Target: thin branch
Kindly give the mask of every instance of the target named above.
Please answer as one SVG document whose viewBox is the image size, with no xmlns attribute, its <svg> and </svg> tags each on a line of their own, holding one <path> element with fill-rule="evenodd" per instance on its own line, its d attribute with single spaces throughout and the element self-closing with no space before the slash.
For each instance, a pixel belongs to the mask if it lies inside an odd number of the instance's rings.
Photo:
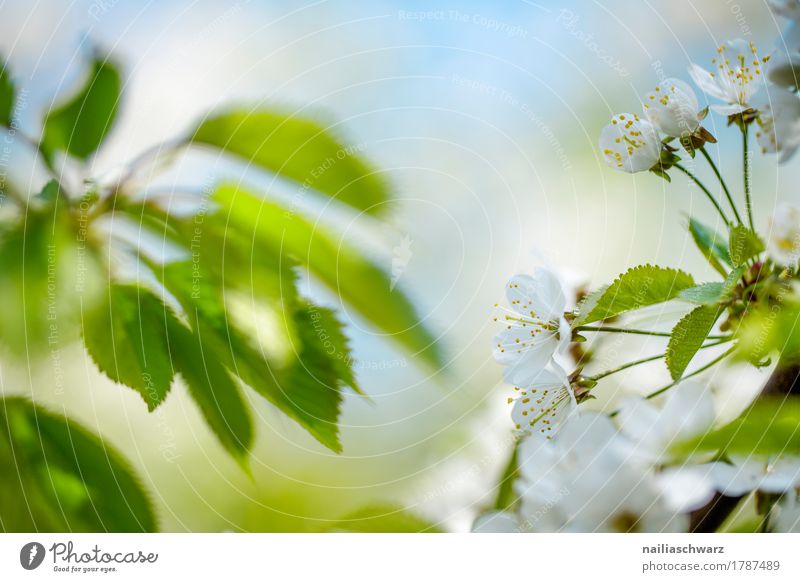
<svg viewBox="0 0 800 582">
<path fill-rule="evenodd" d="M 714 207 L 715 207 L 726 226 L 730 227 L 730 222 L 723 210 L 713 195 L 699 179 L 691 172 L 681 165 L 676 163 L 673 166 L 685 174 L 702 190 Z"/>
<path fill-rule="evenodd" d="M 748 127 L 746 123 L 742 123 L 743 149 L 743 165 L 744 187 L 746 209 L 751 230 L 755 230 L 754 225 L 750 189 L 750 171 L 749 164 L 748 141 Z"/>
<path fill-rule="evenodd" d="M 645 396 L 645 399 L 651 399 L 663 393 L 687 379 L 697 375 L 709 369 L 721 361 L 732 353 L 737 346 L 733 346 L 722 354 L 707 364 L 669 384 Z"/>
<path fill-rule="evenodd" d="M 603 326 L 601 327 L 587 326 L 581 325 L 574 329 L 577 331 L 603 332 L 653 336 L 658 337 L 672 337 L 672 332 L 661 332 L 645 330 L 623 328 Z M 727 339 L 731 336 L 708 336 L 707 339 L 715 340 L 722 339 Z"/>
<path fill-rule="evenodd" d="M 667 354 L 664 353 L 633 361 L 593 376 L 588 377 L 587 379 L 596 381 L 616 373 L 635 366 L 665 358 Z M 700 346 L 700 349 L 708 348 L 720 345 L 731 340 L 729 338 Z"/>
<path fill-rule="evenodd" d="M 742 224 L 742 220 L 737 207 L 723 178 L 716 164 L 704 146 L 700 150 L 712 169 L 718 180 L 725 194 L 732 209 L 736 219 L 739 224 Z"/>
</svg>

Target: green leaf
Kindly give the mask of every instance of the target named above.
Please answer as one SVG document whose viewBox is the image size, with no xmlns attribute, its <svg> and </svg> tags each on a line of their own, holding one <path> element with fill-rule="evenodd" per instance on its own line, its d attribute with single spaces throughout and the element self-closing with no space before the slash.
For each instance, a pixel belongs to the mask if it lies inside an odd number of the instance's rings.
<svg viewBox="0 0 800 582">
<path fill-rule="evenodd" d="M 725 292 L 725 285 L 721 282 L 709 282 L 682 290 L 678 296 L 679 299 L 702 305 L 707 305 L 716 304 L 724 298 Z"/>
<path fill-rule="evenodd" d="M 732 266 L 738 267 L 764 250 L 764 245 L 756 233 L 742 225 L 737 225 L 731 229 L 729 247 Z"/>
<path fill-rule="evenodd" d="M 694 286 L 694 282 L 691 276 L 679 270 L 648 265 L 633 268 L 621 275 L 598 295 L 590 296 L 591 301 L 585 302 L 581 305 L 577 316 L 573 323 L 573 327 L 604 320 L 643 307 L 668 301 L 677 297 L 682 290 Z"/>
<path fill-rule="evenodd" d="M 313 342 L 318 345 L 315 352 L 328 354 L 338 381 L 343 386 L 348 386 L 360 394 L 364 394 L 357 384 L 352 366 L 353 360 L 350 350 L 349 340 L 344 332 L 344 327 L 333 310 L 309 304 L 307 308 L 308 322 L 298 322 L 298 328 L 305 327 L 313 332 L 313 338 L 306 339 L 306 344 Z"/>
<path fill-rule="evenodd" d="M 73 217 L 57 195 L 52 195 L 52 202 L 44 206 L 27 207 L 23 219 L 8 226 L 9 230 L 0 236 L 0 264 L 2 268 L 0 279 L 0 304 L 5 306 L 0 312 L 0 341 L 16 355 L 30 357 L 66 345 L 78 337 L 81 305 L 92 305 L 101 288 L 102 272 L 98 257 L 90 241 L 80 240 Z M 52 189 L 47 185 L 45 191 Z"/>
<path fill-rule="evenodd" d="M 163 302 L 146 290 L 133 285 L 111 285 L 108 289 L 106 300 L 86 312 L 83 332 L 84 342 L 92 358 L 101 370 L 114 381 L 124 384 L 139 392 L 151 412 L 165 399 L 174 375 L 172 367 L 167 322 L 175 318 Z"/>
<path fill-rule="evenodd" d="M 515 443 L 512 453 L 502 472 L 497 488 L 497 495 L 492 509 L 499 511 L 504 511 L 510 508 L 516 504 L 518 497 L 514 492 L 514 483 L 518 477 L 519 470 L 518 463 L 518 454 L 519 444 Z"/>
<path fill-rule="evenodd" d="M 728 250 L 728 244 L 726 240 L 715 232 L 692 217 L 689 221 L 689 230 L 696 245 L 714 269 L 724 276 L 726 275 L 726 270 L 721 263 L 732 266 L 730 256 Z"/>
<path fill-rule="evenodd" d="M 294 313 L 299 340 L 297 358 L 293 364 L 277 376 L 277 388 L 286 395 L 291 408 L 282 407 L 288 414 L 297 420 L 324 445 L 336 452 L 342 451 L 339 435 L 338 419 L 342 400 L 342 387 L 346 385 L 355 386 L 350 366 L 351 358 L 346 341 L 340 344 L 336 339 L 344 339 L 340 324 L 331 311 L 320 307 L 310 305 Z M 252 386 L 253 377 L 248 380 Z"/>
<path fill-rule="evenodd" d="M 151 532 L 157 529 L 156 520 L 150 501 L 130 466 L 118 452 L 99 438 L 62 414 L 52 413 L 22 398 L 9 397 L 0 399 L 0 471 L 3 475 L 0 485 L 0 530 L 8 532 Z"/>
<path fill-rule="evenodd" d="M 53 179 L 48 182 L 36 196 L 37 199 L 48 205 L 56 205 L 61 194 L 60 188 L 57 180 Z"/>
<path fill-rule="evenodd" d="M 192 134 L 191 142 L 215 147 L 239 157 L 248 163 L 300 184 L 301 192 L 316 190 L 360 210 L 374 214 L 380 212 L 389 198 L 389 189 L 380 174 L 359 157 L 360 148 L 340 141 L 333 136 L 329 128 L 313 120 L 269 110 L 234 110 L 203 120 Z"/>
<path fill-rule="evenodd" d="M 285 334 L 292 353 L 291 362 L 271 362 L 260 345 L 255 345 L 222 307 L 224 303 L 221 289 L 212 284 L 213 279 L 209 277 L 205 283 L 193 284 L 187 273 L 198 267 L 187 264 L 178 264 L 166 267 L 164 282 L 188 312 L 194 314 L 204 352 L 213 354 L 225 366 L 245 383 L 302 426 L 321 443 L 337 453 L 342 450 L 338 435 L 338 420 L 342 400 L 341 387 L 355 384 L 350 368 L 351 357 L 339 323 L 328 310 L 308 304 L 300 303 L 284 306 L 283 318 L 292 318 L 292 329 L 297 335 Z M 295 280 L 291 279 L 285 283 L 293 285 Z"/>
<path fill-rule="evenodd" d="M 733 356 L 755 363 L 761 361 L 773 354 L 778 354 L 782 362 L 786 364 L 800 364 L 800 303 L 788 299 L 774 305 L 759 305 L 751 306 L 746 316 L 736 328 L 737 349 Z"/>
<path fill-rule="evenodd" d="M 762 396 L 736 419 L 725 426 L 678 445 L 677 451 L 685 453 L 719 451 L 729 454 L 748 455 L 800 455 L 800 398 L 787 396 L 769 397 Z"/>
<path fill-rule="evenodd" d="M 51 161 L 55 152 L 62 151 L 74 157 L 85 160 L 98 149 L 113 125 L 117 114 L 121 93 L 121 77 L 114 63 L 105 58 L 95 57 L 91 63 L 89 75 L 83 86 L 75 96 L 49 112 L 44 122 L 44 129 L 41 145 L 47 159 Z"/>
<path fill-rule="evenodd" d="M 258 197 L 232 186 L 223 186 L 216 191 L 212 198 L 220 207 L 229 229 L 254 242 L 261 254 L 277 256 L 286 255 L 294 258 L 375 326 L 421 359 L 434 366 L 441 365 L 436 341 L 419 320 L 411 303 L 398 288 L 392 289 L 389 276 L 365 257 L 341 235 L 334 234 L 322 226 L 310 222 L 300 215 L 287 212 L 285 208 L 276 202 Z"/>
<path fill-rule="evenodd" d="M 6 126 L 10 126 L 12 122 L 14 104 L 15 102 L 15 89 L 6 64 L 4 60 L 0 57 L 0 125 Z"/>
<path fill-rule="evenodd" d="M 668 345 L 666 356 L 666 364 L 674 381 L 679 379 L 683 374 L 694 356 L 700 348 L 712 329 L 722 310 L 718 305 L 701 305 L 682 318 L 673 329 Z"/>
<path fill-rule="evenodd" d="M 219 348 L 209 349 L 204 333 L 205 329 L 198 317 L 198 313 L 189 313 L 191 332 L 175 319 L 166 320 L 169 330 L 171 355 L 173 364 L 184 380 L 192 397 L 200 409 L 206 421 L 223 446 L 244 467 L 247 461 L 247 454 L 253 442 L 253 429 L 250 415 L 239 388 L 233 377 L 220 360 Z"/>
<path fill-rule="evenodd" d="M 683 300 L 702 305 L 710 305 L 720 303 L 730 298 L 732 292 L 737 285 L 743 274 L 746 269 L 745 267 L 740 267 L 731 271 L 726 277 L 725 282 L 711 282 L 702 284 L 682 290 L 679 294 L 678 298 Z"/>
<path fill-rule="evenodd" d="M 367 507 L 350 514 L 333 524 L 329 529 L 334 531 L 360 533 L 443 533 L 440 528 L 417 516 L 402 509 L 388 505 L 376 505 Z"/>
</svg>

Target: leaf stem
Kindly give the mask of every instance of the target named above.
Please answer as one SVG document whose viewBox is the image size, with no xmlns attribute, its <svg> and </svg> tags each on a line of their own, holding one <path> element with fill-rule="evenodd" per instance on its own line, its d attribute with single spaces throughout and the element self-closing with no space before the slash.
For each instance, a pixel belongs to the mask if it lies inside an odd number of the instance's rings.
<svg viewBox="0 0 800 582">
<path fill-rule="evenodd" d="M 742 220 L 737 207 L 723 178 L 716 164 L 713 159 L 705 148 L 701 146 L 700 150 L 712 169 L 718 180 L 725 194 L 733 212 L 738 223 L 742 225 Z"/>
<path fill-rule="evenodd" d="M 667 337 L 671 336 L 671 332 L 660 332 L 644 330 L 620 328 L 616 327 L 610 327 L 602 326 L 604 327 L 584 326 L 577 326 L 576 331 L 602 332 L 615 333 L 622 333 L 638 335 L 644 335 L 662 337 Z"/>
<path fill-rule="evenodd" d="M 627 363 L 606 371 L 587 378 L 587 379 L 596 381 L 624 370 L 638 365 L 661 359 L 666 357 L 667 353 L 662 353 L 660 354 L 644 358 Z M 725 339 L 700 346 L 700 349 L 703 349 L 720 345 L 731 340 L 729 339 Z"/>
<path fill-rule="evenodd" d="M 665 392 L 683 381 L 699 374 L 707 370 L 715 365 L 732 353 L 736 346 L 733 346 L 722 354 L 710 362 L 687 375 L 683 376 L 677 380 L 645 396 L 645 399 L 651 399 Z"/>
<path fill-rule="evenodd" d="M 730 227 L 730 222 L 719 204 L 715 198 L 702 182 L 691 172 L 676 162 L 673 166 L 688 176 L 705 194 L 714 207 L 715 207 L 726 226 Z"/>
<path fill-rule="evenodd" d="M 588 326 L 582 325 L 575 328 L 576 331 L 602 332 L 617 333 L 622 333 L 638 335 L 643 335 L 661 337 L 670 337 L 672 336 L 671 332 L 661 332 L 645 330 L 623 328 L 603 326 L 602 327 Z M 707 339 L 717 340 L 720 339 L 728 339 L 729 336 L 708 336 Z"/>
<path fill-rule="evenodd" d="M 750 190 L 750 178 L 748 133 L 748 127 L 746 123 L 742 123 L 743 149 L 743 170 L 744 182 L 745 202 L 750 228 L 754 231 L 754 226 Z"/>
</svg>

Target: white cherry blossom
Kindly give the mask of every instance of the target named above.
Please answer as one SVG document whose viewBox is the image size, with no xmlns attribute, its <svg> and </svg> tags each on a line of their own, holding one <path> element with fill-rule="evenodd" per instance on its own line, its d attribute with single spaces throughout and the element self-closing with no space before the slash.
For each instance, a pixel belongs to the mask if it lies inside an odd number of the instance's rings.
<svg viewBox="0 0 800 582">
<path fill-rule="evenodd" d="M 769 101 L 759 109 L 758 123 L 760 127 L 756 134 L 757 139 L 764 153 L 779 153 L 779 160 L 783 163 L 792 157 L 800 145 L 800 97 L 795 92 L 783 89 L 777 88 L 769 93 Z"/>
<path fill-rule="evenodd" d="M 518 533 L 520 530 L 520 525 L 517 516 L 510 512 L 504 512 L 497 511 L 493 512 L 488 512 L 478 516 L 473 524 L 472 529 L 472 533 Z"/>
<path fill-rule="evenodd" d="M 587 413 L 572 416 L 552 440 L 526 439 L 519 448 L 520 477 L 515 489 L 522 498 L 522 507 L 519 519 L 521 531 L 616 532 L 668 532 L 685 531 L 688 526 L 687 507 L 671 507 L 655 472 L 649 465 L 639 462 L 631 442 L 614 425 L 606 415 Z"/>
<path fill-rule="evenodd" d="M 505 329 L 495 336 L 493 353 L 496 360 L 506 367 L 504 377 L 507 382 L 516 386 L 531 386 L 556 353 L 564 350 L 569 343 L 571 335 L 569 325 L 564 316 L 566 300 L 559 278 L 549 269 L 538 267 L 531 275 L 523 274 L 516 275 L 509 280 L 506 291 L 509 307 L 506 315 L 496 318 L 504 321 Z"/>
<path fill-rule="evenodd" d="M 777 264 L 788 266 L 796 265 L 800 256 L 800 208 L 787 204 L 782 204 L 777 207 L 770 224 L 769 235 L 767 242 L 767 251 L 769 256 Z"/>
<path fill-rule="evenodd" d="M 715 111 L 724 115 L 736 115 L 752 108 L 751 99 L 764 82 L 764 68 L 769 56 L 759 57 L 755 45 L 740 39 L 727 42 L 720 46 L 717 51 L 718 55 L 712 61 L 712 71 L 708 71 L 695 64 L 690 65 L 689 74 L 700 89 L 710 96 L 725 102 L 710 106 Z"/>
<path fill-rule="evenodd" d="M 699 128 L 703 116 L 694 90 L 685 82 L 679 79 L 670 78 L 659 83 L 653 92 L 647 95 L 643 106 L 647 117 L 654 126 L 664 134 L 671 137 L 679 138 L 691 135 Z"/>
<path fill-rule="evenodd" d="M 773 531 L 781 533 L 800 533 L 800 494 L 796 491 L 791 491 L 783 495 L 779 502 L 773 507 Z"/>
<path fill-rule="evenodd" d="M 660 407 L 652 401 L 639 397 L 631 397 L 622 401 L 616 419 L 622 432 L 637 444 L 637 451 L 652 461 L 663 461 L 669 454 L 670 447 L 703 433 L 711 428 L 715 419 L 713 399 L 706 389 L 698 383 L 688 382 L 674 387 L 664 396 L 663 403 Z"/>
<path fill-rule="evenodd" d="M 790 20 L 790 24 L 782 33 L 777 40 L 774 55 L 774 59 L 771 63 L 767 75 L 770 81 L 781 87 L 797 89 L 800 84 L 800 0 L 776 0 L 769 3 L 775 13 Z"/>
<path fill-rule="evenodd" d="M 800 458 L 792 456 L 769 457 L 761 455 L 744 456 L 740 455 L 730 455 L 730 463 L 722 462 L 716 462 L 709 465 L 711 469 L 710 474 L 716 488 L 722 493 L 729 496 L 740 496 L 755 490 L 776 494 L 791 491 L 800 486 Z"/>
<path fill-rule="evenodd" d="M 771 9 L 777 14 L 794 21 L 800 21 L 800 0 L 768 0 Z"/>
<path fill-rule="evenodd" d="M 655 166 L 661 158 L 662 144 L 656 128 L 650 121 L 640 118 L 637 114 L 623 113 L 614 116 L 609 124 L 604 127 L 599 138 L 599 146 L 607 165 L 613 168 L 630 173 L 634 173 L 649 170 Z"/>
<path fill-rule="evenodd" d="M 542 370 L 531 385 L 524 387 L 515 387 L 518 393 L 517 397 L 513 399 L 512 418 L 517 429 L 541 437 L 552 438 L 566 419 L 577 409 L 577 403 L 566 373 L 556 363 L 551 363 L 548 369 Z"/>
</svg>

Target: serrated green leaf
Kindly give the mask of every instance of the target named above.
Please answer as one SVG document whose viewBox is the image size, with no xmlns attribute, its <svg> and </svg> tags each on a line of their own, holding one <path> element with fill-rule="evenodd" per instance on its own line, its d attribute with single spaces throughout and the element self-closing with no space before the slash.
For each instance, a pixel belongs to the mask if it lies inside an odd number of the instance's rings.
<svg viewBox="0 0 800 582">
<path fill-rule="evenodd" d="M 329 529 L 333 531 L 361 533 L 441 533 L 442 531 L 439 527 L 405 510 L 389 505 L 374 505 L 362 509 L 350 514 L 333 524 Z"/>
<path fill-rule="evenodd" d="M 674 381 L 682 376 L 692 359 L 700 348 L 712 329 L 722 310 L 719 305 L 701 305 L 682 318 L 672 330 L 666 354 L 666 364 Z"/>
<path fill-rule="evenodd" d="M 351 357 L 346 343 L 337 343 L 336 339 L 345 338 L 340 328 L 333 326 L 336 320 L 320 314 L 327 310 L 303 302 L 284 307 L 284 319 L 292 319 L 292 329 L 296 335 L 285 334 L 286 341 L 290 341 L 291 362 L 272 362 L 263 349 L 248 339 L 224 310 L 221 289 L 207 283 L 194 283 L 194 292 L 190 291 L 191 280 L 186 273 L 195 266 L 178 264 L 166 267 L 164 282 L 188 312 L 195 314 L 204 351 L 215 355 L 218 360 L 245 383 L 304 428 L 321 443 L 335 452 L 342 451 L 338 436 L 338 420 L 342 399 L 342 387 L 353 381 L 351 373 L 337 367 L 350 364 Z M 316 322 L 311 318 L 317 313 Z"/>
<path fill-rule="evenodd" d="M 796 397 L 766 397 L 762 396 L 736 419 L 727 425 L 676 446 L 677 452 L 689 453 L 694 452 L 720 451 L 728 454 L 747 455 L 800 455 L 800 400 Z"/>
<path fill-rule="evenodd" d="M 679 294 L 678 298 L 686 301 L 703 305 L 716 304 L 724 298 L 725 290 L 725 285 L 721 282 L 709 282 L 682 290 Z"/>
<path fill-rule="evenodd" d="M 729 272 L 724 282 L 711 282 L 702 284 L 682 290 L 677 298 L 690 302 L 703 305 L 708 305 L 720 303 L 730 298 L 731 293 L 737 285 L 745 270 L 745 267 L 740 267 Z"/>
<path fill-rule="evenodd" d="M 586 295 L 577 305 L 575 311 L 576 317 L 573 323 L 573 326 L 577 325 L 582 322 L 580 321 L 581 315 L 585 316 L 592 312 L 592 311 L 597 305 L 603 297 L 605 293 L 608 289 L 609 285 L 605 285 Z"/>
<path fill-rule="evenodd" d="M 573 323 L 573 327 L 604 320 L 643 307 L 668 301 L 677 297 L 682 290 L 694 286 L 694 282 L 691 276 L 679 270 L 648 265 L 633 268 L 621 275 L 598 296 L 594 297 L 591 304 L 586 304 L 588 311 L 584 311 L 582 307 Z"/>
<path fill-rule="evenodd" d="M 276 307 L 292 308 L 297 300 L 294 269 L 297 264 L 292 259 L 271 248 L 264 249 L 254 246 L 252 231 L 244 232 L 230 226 L 226 215 L 220 212 L 207 209 L 194 216 L 171 216 L 161 208 L 146 203 L 121 206 L 120 210 L 135 222 L 165 240 L 189 250 L 195 259 L 171 270 L 174 274 L 172 283 L 180 287 L 188 294 L 192 293 L 192 281 L 196 290 L 217 286 L 217 291 L 223 288 L 240 290 L 250 297 L 277 302 Z M 212 291 L 205 293 L 214 305 L 206 305 L 207 311 L 217 311 L 221 316 L 223 305 L 217 300 L 218 292 Z M 161 265 L 153 265 L 155 271 L 161 270 Z"/>
<path fill-rule="evenodd" d="M 117 114 L 121 93 L 121 77 L 115 64 L 106 58 L 96 57 L 92 61 L 87 79 L 77 94 L 61 105 L 50 111 L 44 121 L 44 127 L 41 145 L 46 157 L 51 160 L 54 154 L 60 151 L 82 160 L 86 159 L 98 149 L 113 125 Z"/>
<path fill-rule="evenodd" d="M 105 301 L 86 312 L 83 331 L 84 343 L 92 358 L 101 370 L 110 378 L 134 389 L 142 396 L 150 411 L 154 410 L 164 399 L 169 390 L 174 374 L 170 357 L 170 349 L 167 321 L 175 319 L 168 307 L 148 291 L 134 285 L 110 285 Z"/>
<path fill-rule="evenodd" d="M 211 146 L 242 158 L 246 162 L 298 183 L 304 191 L 318 191 L 360 210 L 373 214 L 380 212 L 389 198 L 389 190 L 381 175 L 360 157 L 360 148 L 343 143 L 333 136 L 329 128 L 313 120 L 270 110 L 234 110 L 205 119 L 198 125 L 191 138 L 192 143 Z"/>
<path fill-rule="evenodd" d="M 12 123 L 13 111 L 15 99 L 15 89 L 5 60 L 0 57 L 0 125 L 8 126 Z"/>
<path fill-rule="evenodd" d="M 436 341 L 420 321 L 409 299 L 397 288 L 392 289 L 389 276 L 365 257 L 341 235 L 336 234 L 317 224 L 313 224 L 300 215 L 289 212 L 277 202 L 257 197 L 233 186 L 224 186 L 216 190 L 212 198 L 220 207 L 229 229 L 237 232 L 246 239 L 253 240 L 263 254 L 291 256 L 336 293 L 376 327 L 424 361 L 435 366 L 441 365 Z"/>
<path fill-rule="evenodd" d="M 756 233 L 742 225 L 737 225 L 731 229 L 729 244 L 729 250 L 732 266 L 738 267 L 764 250 L 764 245 Z"/>
<path fill-rule="evenodd" d="M 317 353 L 327 353 L 334 369 L 335 375 L 341 385 L 350 387 L 359 394 L 364 394 L 357 384 L 353 368 L 353 360 L 350 350 L 349 340 L 345 334 L 343 325 L 333 310 L 315 305 L 309 304 L 307 310 L 309 322 L 298 322 L 298 325 L 303 324 L 313 331 L 314 339 L 306 342 L 312 341 L 318 345 Z"/>
<path fill-rule="evenodd" d="M 724 276 L 726 275 L 726 270 L 721 263 L 732 266 L 728 248 L 728 244 L 724 237 L 721 236 L 692 217 L 689 221 L 689 230 L 696 245 L 714 269 Z"/>
<path fill-rule="evenodd" d="M 185 382 L 193 399 L 199 407 L 207 423 L 227 451 L 242 465 L 246 465 L 248 452 L 253 442 L 253 429 L 249 411 L 244 401 L 239 387 L 229 371 L 220 360 L 219 348 L 215 345 L 211 350 L 204 334 L 206 330 L 196 312 L 189 312 L 189 319 L 192 327 L 191 331 L 175 320 L 168 320 L 170 343 L 170 349 L 173 365 Z"/>
<path fill-rule="evenodd" d="M 50 412 L 22 398 L 8 397 L 0 400 L 0 471 L 3 475 L 0 485 L 0 530 L 8 532 L 48 532 L 59 531 L 88 532 L 151 532 L 157 529 L 156 519 L 151 504 L 138 479 L 127 462 L 113 447 L 62 414 Z"/>
</svg>

